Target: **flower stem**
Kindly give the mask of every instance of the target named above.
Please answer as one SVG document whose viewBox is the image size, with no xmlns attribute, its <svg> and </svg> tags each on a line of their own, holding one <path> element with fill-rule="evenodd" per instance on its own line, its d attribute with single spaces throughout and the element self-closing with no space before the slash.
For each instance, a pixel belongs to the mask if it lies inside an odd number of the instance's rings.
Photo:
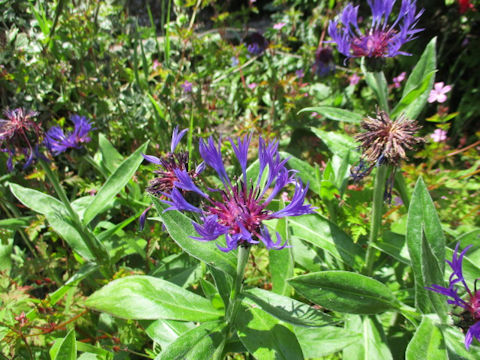
<svg viewBox="0 0 480 360">
<path fill-rule="evenodd" d="M 390 112 L 390 110 L 388 105 L 388 101 L 387 97 L 388 97 L 386 85 L 385 81 L 385 77 L 382 71 L 377 71 L 379 72 L 373 72 L 373 74 L 376 84 L 377 91 L 376 91 L 380 105 L 381 109 L 385 111 L 388 115 Z"/>
<path fill-rule="evenodd" d="M 375 250 L 373 247 L 377 239 L 381 224 L 383 209 L 385 186 L 388 170 L 388 165 L 380 165 L 377 169 L 374 186 L 371 217 L 370 224 L 370 231 L 366 254 L 365 267 L 365 272 L 368 276 L 372 275 Z"/>
<path fill-rule="evenodd" d="M 75 228 L 79 233 L 92 255 L 95 257 L 97 264 L 102 265 L 102 273 L 108 278 L 113 273 L 110 262 L 110 257 L 107 250 L 105 248 L 84 225 L 77 214 L 72 207 L 63 187 L 59 183 L 58 179 L 44 160 L 40 159 L 39 162 L 42 168 L 45 172 L 46 176 L 69 214 Z"/>
<path fill-rule="evenodd" d="M 240 246 L 238 250 L 237 268 L 236 275 L 232 289 L 231 294 L 230 292 L 229 302 L 226 313 L 226 320 L 229 325 L 230 330 L 231 329 L 235 321 L 238 311 L 240 307 L 240 302 L 239 295 L 242 289 L 243 281 L 244 274 L 246 265 L 249 257 L 250 247 Z"/>
</svg>

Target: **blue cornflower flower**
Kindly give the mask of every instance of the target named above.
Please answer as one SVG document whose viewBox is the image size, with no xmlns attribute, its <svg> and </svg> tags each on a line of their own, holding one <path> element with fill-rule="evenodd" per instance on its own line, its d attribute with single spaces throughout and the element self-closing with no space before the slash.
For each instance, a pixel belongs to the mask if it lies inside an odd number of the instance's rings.
<svg viewBox="0 0 480 360">
<path fill-rule="evenodd" d="M 415 38 L 417 33 L 423 30 L 415 28 L 423 11 L 423 9 L 416 13 L 416 0 L 402 0 L 398 18 L 389 26 L 388 19 L 394 6 L 395 0 L 367 0 L 372 12 L 372 21 L 370 29 L 363 33 L 359 28 L 357 22 L 359 5 L 354 7 L 350 2 L 344 9 L 337 19 L 330 21 L 328 28 L 329 34 L 335 43 L 337 43 L 339 52 L 349 58 L 356 57 L 379 58 L 394 57 L 398 55 L 411 55 L 400 50 L 405 43 Z"/>
<path fill-rule="evenodd" d="M 160 197 L 166 194 L 169 195 L 174 188 L 174 184 L 178 175 L 183 176 L 183 172 L 177 174 L 177 171 L 186 171 L 188 179 L 196 179 L 199 174 L 204 170 L 205 165 L 202 163 L 193 170 L 189 170 L 189 155 L 187 151 L 175 152 L 175 150 L 179 143 L 187 132 L 189 129 L 184 129 L 180 131 L 177 125 L 173 131 L 171 143 L 170 152 L 161 158 L 155 156 L 142 154 L 144 158 L 151 163 L 158 165 L 162 168 L 153 172 L 159 176 L 150 181 L 150 185 L 146 191 L 155 196 Z M 185 189 L 186 192 L 191 190 Z"/>
<path fill-rule="evenodd" d="M 225 234 L 226 248 L 218 246 L 220 250 L 227 252 L 235 249 L 239 246 L 249 246 L 261 242 L 269 249 L 281 249 L 286 246 L 286 242 L 282 244 L 279 234 L 274 242 L 262 221 L 289 216 L 296 216 L 312 213 L 314 209 L 309 205 L 304 203 L 305 197 L 308 190 L 308 185 L 304 187 L 295 175 L 296 171 L 286 169 L 285 164 L 288 159 L 281 160 L 278 151 L 278 142 L 267 143 L 260 137 L 259 146 L 259 174 L 256 181 L 248 178 L 247 169 L 247 159 L 251 136 L 242 139 L 238 138 L 236 143 L 230 139 L 233 150 L 242 170 L 242 176 L 232 182 L 225 169 L 220 149 L 221 143 L 216 144 L 210 136 L 207 142 L 200 141 L 199 150 L 204 162 L 216 171 L 223 185 L 222 189 L 208 189 L 210 194 L 206 193 L 198 188 L 191 180 L 185 170 L 176 170 L 177 179 L 174 186 L 179 189 L 187 189 L 196 193 L 203 199 L 202 204 L 198 207 L 190 204 L 177 189 L 173 190 L 165 203 L 170 205 L 169 210 L 189 211 L 199 213 L 202 223 L 192 223 L 199 236 L 193 238 L 200 241 L 213 241 Z M 295 192 L 292 200 L 283 210 L 275 211 L 267 209 L 268 204 L 289 184 L 295 184 Z"/>
<path fill-rule="evenodd" d="M 45 144 L 49 150 L 54 155 L 58 155 L 61 153 L 66 151 L 71 148 L 79 149 L 82 148 L 83 144 L 91 141 L 89 133 L 96 128 L 92 128 L 92 124 L 84 116 L 74 115 L 69 119 L 74 123 L 74 130 L 66 134 L 59 126 L 55 126 L 49 129 L 45 135 Z"/>
<path fill-rule="evenodd" d="M 475 282 L 475 290 L 472 292 L 465 281 L 462 270 L 462 262 L 465 255 L 472 245 L 468 246 L 458 255 L 460 242 L 457 244 L 451 261 L 446 260 L 447 264 L 451 267 L 452 273 L 449 279 L 449 284 L 448 288 L 435 284 L 425 289 L 436 292 L 449 298 L 447 302 L 452 305 L 463 308 L 465 310 L 459 315 L 460 321 L 456 323 L 463 331 L 467 331 L 465 338 L 465 347 L 468 350 L 474 338 L 480 341 L 480 290 L 476 289 L 478 278 Z M 467 295 L 468 300 L 464 300 L 459 294 L 459 286 L 463 287 Z"/>
<path fill-rule="evenodd" d="M 151 194 L 160 198 L 173 197 L 180 202 L 183 200 L 181 193 L 185 193 L 190 192 L 194 189 L 199 192 L 201 190 L 194 184 L 199 174 L 203 172 L 205 165 L 202 161 L 195 169 L 189 170 L 189 155 L 187 151 L 175 152 L 178 145 L 189 129 L 184 129 L 180 131 L 178 125 L 173 129 L 170 150 L 166 155 L 160 158 L 155 156 L 142 154 L 145 160 L 160 166 L 160 169 L 153 172 L 158 175 L 152 180 L 146 190 Z M 148 212 L 151 208 L 150 205 L 142 214 L 140 218 L 140 231 L 143 230 Z M 178 186 L 178 189 L 175 188 L 175 184 L 179 178 L 183 186 Z M 187 206 L 187 201 L 183 206 Z M 176 195 L 179 193 L 180 197 Z"/>
<path fill-rule="evenodd" d="M 26 160 L 23 166 L 24 169 L 31 165 L 35 158 L 40 156 L 38 149 L 38 143 L 41 136 L 42 130 L 34 118 L 39 114 L 34 111 L 27 111 L 21 107 L 13 110 L 6 110 L 4 113 L 7 119 L 0 119 L 0 152 L 6 152 L 9 156 L 7 163 L 8 171 L 13 171 L 13 157 L 17 154 L 24 154 Z"/>
</svg>

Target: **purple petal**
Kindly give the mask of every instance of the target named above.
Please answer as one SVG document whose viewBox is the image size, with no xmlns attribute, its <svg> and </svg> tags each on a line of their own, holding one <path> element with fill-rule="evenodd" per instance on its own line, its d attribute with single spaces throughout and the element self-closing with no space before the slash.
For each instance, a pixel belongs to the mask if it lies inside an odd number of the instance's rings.
<svg viewBox="0 0 480 360">
<path fill-rule="evenodd" d="M 178 129 L 179 129 L 178 126 L 176 126 L 173 131 L 171 143 L 171 152 L 172 154 L 175 150 L 178 144 L 184 136 L 188 130 L 189 129 L 183 129 L 179 134 Z"/>
</svg>

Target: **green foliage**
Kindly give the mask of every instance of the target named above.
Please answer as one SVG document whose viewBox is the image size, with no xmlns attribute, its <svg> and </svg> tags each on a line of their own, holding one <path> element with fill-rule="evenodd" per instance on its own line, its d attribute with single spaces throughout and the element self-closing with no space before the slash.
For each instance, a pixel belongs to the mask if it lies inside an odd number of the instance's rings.
<svg viewBox="0 0 480 360">
<path fill-rule="evenodd" d="M 421 19 L 423 30 L 405 50 L 413 55 L 386 59 L 383 71 L 370 73 L 359 59 L 344 60 L 332 44 L 334 71 L 321 78 L 314 73 L 315 52 L 329 40 L 327 25 L 345 2 L 298 0 L 277 0 L 270 2 L 171 1 L 143 2 L 0 0 L 0 99 L 3 110 L 21 107 L 38 112 L 39 133 L 27 139 L 39 147 L 39 160 L 24 170 L 25 153 L 15 152 L 16 167 L 10 172 L 0 171 L 0 356 L 11 359 L 248 359 L 479 359 L 480 347 L 476 339 L 467 352 L 455 309 L 450 308 L 444 296 L 425 289 L 435 284 L 445 286 L 452 272 L 444 261 L 452 259 L 456 242 L 463 248 L 474 245 L 463 258 L 463 276 L 472 290 L 480 276 L 479 180 L 478 131 L 471 125 L 478 115 L 478 38 L 474 30 L 480 14 L 471 10 L 459 15 L 456 2 L 427 7 Z M 200 221 L 196 214 L 167 211 L 166 196 L 147 196 L 145 190 L 151 180 L 165 175 L 160 167 L 143 161 L 145 153 L 171 161 L 170 137 L 175 127 L 190 129 L 176 151 L 186 151 L 190 171 L 202 161 L 197 141 L 212 135 L 216 140 L 252 135 L 252 141 L 277 138 L 282 159 L 310 189 L 306 200 L 315 207 L 315 214 L 264 221 L 275 240 L 277 231 L 288 246 L 280 251 L 255 247 L 223 253 L 224 238 L 201 243 L 191 221 Z M 373 183 L 370 171 L 360 182 L 352 183 L 350 174 L 360 164 L 361 150 L 354 136 L 361 132 L 364 116 L 374 117 L 376 108 L 384 109 L 395 120 L 402 114 L 418 121 L 425 144 L 410 150 L 385 185 L 393 187 L 393 204 L 384 203 L 381 188 Z M 66 129 L 73 113 L 88 117 L 95 128 L 79 147 L 54 156 L 45 150 L 44 133 L 54 125 Z M 244 39 L 258 30 L 270 43 L 262 55 L 250 55 Z M 438 104 L 427 101 L 435 81 L 454 86 L 445 103 Z M 269 210 L 277 211 L 291 202 L 294 185 L 269 204 Z M 204 186 L 215 188 L 219 181 L 208 168 L 197 178 Z M 255 179 L 259 171 L 258 155 L 250 150 L 248 176 Z M 13 138 L 1 136 L 0 169 L 6 169 L 9 154 L 3 152 L 3 144 L 13 144 Z M 241 178 L 239 163 L 225 161 L 232 183 Z M 140 232 L 137 220 L 151 206 L 145 228 Z M 225 158 L 234 152 L 227 140 L 221 143 Z M 405 70 L 405 82 L 391 80 Z M 377 206 L 371 205 L 373 193 L 377 193 Z M 371 216 L 373 207 L 380 211 L 377 218 Z M 374 175 L 382 161 L 370 168 Z M 372 222 L 379 235 L 373 237 Z"/>
</svg>

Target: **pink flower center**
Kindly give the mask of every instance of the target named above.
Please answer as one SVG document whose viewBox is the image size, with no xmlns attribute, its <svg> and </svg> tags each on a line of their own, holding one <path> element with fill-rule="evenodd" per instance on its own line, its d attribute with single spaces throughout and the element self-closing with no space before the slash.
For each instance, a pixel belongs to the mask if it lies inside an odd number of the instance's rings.
<svg viewBox="0 0 480 360">
<path fill-rule="evenodd" d="M 354 39 L 353 40 L 351 46 L 353 53 L 354 57 L 360 57 L 364 56 L 371 57 L 384 57 L 388 55 L 388 45 L 393 34 L 391 31 L 384 31 L 376 30 L 371 33 Z"/>
</svg>

